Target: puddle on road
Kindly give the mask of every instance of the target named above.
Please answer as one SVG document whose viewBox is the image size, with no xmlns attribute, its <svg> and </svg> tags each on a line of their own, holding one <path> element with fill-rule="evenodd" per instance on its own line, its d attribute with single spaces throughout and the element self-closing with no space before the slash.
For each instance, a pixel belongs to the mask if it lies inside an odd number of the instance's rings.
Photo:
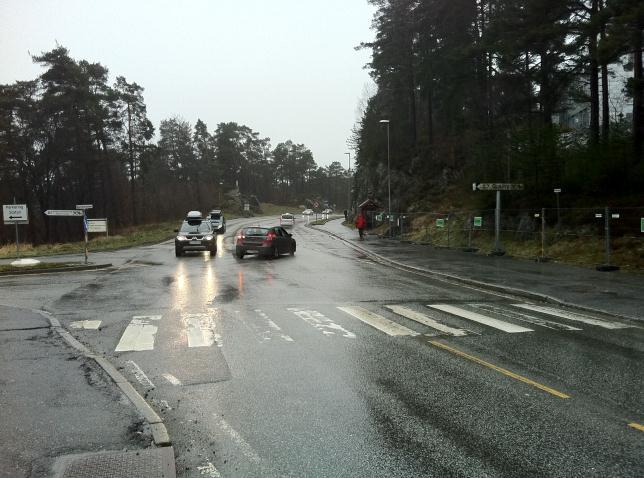
<svg viewBox="0 0 644 478">
<path fill-rule="evenodd" d="M 240 295 L 239 289 L 233 286 L 226 286 L 221 293 L 216 296 L 211 303 L 229 303 L 235 300 L 239 299 Z"/>
</svg>

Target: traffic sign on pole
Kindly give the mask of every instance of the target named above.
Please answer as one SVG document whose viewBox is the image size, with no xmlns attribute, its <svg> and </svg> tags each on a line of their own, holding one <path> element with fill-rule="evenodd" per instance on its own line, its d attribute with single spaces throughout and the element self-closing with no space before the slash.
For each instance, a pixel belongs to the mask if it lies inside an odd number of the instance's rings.
<svg viewBox="0 0 644 478">
<path fill-rule="evenodd" d="M 76 205 L 76 209 L 81 210 L 92 209 L 93 207 L 93 205 L 91 204 L 79 204 L 81 205 Z"/>
<path fill-rule="evenodd" d="M 520 183 L 478 183 L 480 184 L 473 183 L 473 189 L 476 189 L 484 191 L 501 191 L 520 190 L 524 190 L 524 184 Z"/>
<path fill-rule="evenodd" d="M 48 216 L 60 216 L 77 217 L 81 217 L 85 214 L 83 210 L 47 210 L 43 213 Z"/>
<path fill-rule="evenodd" d="M 28 224 L 28 212 L 26 204 L 10 204 L 6 205 L 3 205 L 3 218 L 5 224 L 9 223 Z"/>
</svg>

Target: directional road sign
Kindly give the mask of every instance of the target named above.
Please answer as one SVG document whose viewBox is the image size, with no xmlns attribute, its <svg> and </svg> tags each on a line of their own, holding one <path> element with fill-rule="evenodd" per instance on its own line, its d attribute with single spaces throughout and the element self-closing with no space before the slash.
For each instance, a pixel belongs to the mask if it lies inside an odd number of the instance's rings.
<svg viewBox="0 0 644 478">
<path fill-rule="evenodd" d="M 518 183 L 478 183 L 480 184 L 473 183 L 473 189 L 483 190 L 488 191 L 500 191 L 523 190 L 524 188 L 524 184 Z"/>
<path fill-rule="evenodd" d="M 81 205 L 76 205 L 76 209 L 82 210 L 91 209 L 93 208 L 93 205 L 91 204 L 79 204 Z"/>
<path fill-rule="evenodd" d="M 83 210 L 47 210 L 43 213 L 48 216 L 67 216 L 71 217 L 73 216 L 78 217 L 82 217 L 84 214 Z"/>
<path fill-rule="evenodd" d="M 10 204 L 8 205 L 3 205 L 3 215 L 4 223 L 9 223 L 28 224 L 28 212 L 26 204 Z"/>
<path fill-rule="evenodd" d="M 88 219 L 87 222 L 88 223 L 87 232 L 94 233 L 107 232 L 107 219 Z"/>
</svg>

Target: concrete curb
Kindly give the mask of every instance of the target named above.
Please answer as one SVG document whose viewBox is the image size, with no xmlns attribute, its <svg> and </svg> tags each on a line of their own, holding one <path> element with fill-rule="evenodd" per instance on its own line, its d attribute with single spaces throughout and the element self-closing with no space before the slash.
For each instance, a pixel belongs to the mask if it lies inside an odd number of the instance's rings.
<svg viewBox="0 0 644 478">
<path fill-rule="evenodd" d="M 45 311 L 36 309 L 32 309 L 33 312 L 47 319 L 50 323 L 52 328 L 73 348 L 82 354 L 85 358 L 93 360 L 109 375 L 122 392 L 132 403 L 139 413 L 146 421 L 149 425 L 151 430 L 154 443 L 158 446 L 168 446 L 172 444 L 168 433 L 163 421 L 159 416 L 121 373 L 106 359 L 93 353 L 76 339 L 66 330 L 62 326 L 58 320 L 49 313 Z"/>
<path fill-rule="evenodd" d="M 382 264 L 409 272 L 425 276 L 430 276 L 441 281 L 474 286 L 480 289 L 485 290 L 509 294 L 538 301 L 545 302 L 589 312 L 608 315 L 619 319 L 640 322 L 641 320 L 633 317 L 587 306 L 571 303 L 549 295 L 512 287 L 491 284 L 464 277 L 454 275 L 402 263 L 388 258 L 358 245 L 354 244 L 341 236 L 331 231 L 325 230 L 317 227 L 316 229 L 340 240 L 356 250 L 366 255 Z"/>
<path fill-rule="evenodd" d="M 0 276 L 16 276 L 34 274 L 42 274 L 59 273 L 77 271 L 84 271 L 105 269 L 113 266 L 111 263 L 106 263 L 104 264 L 96 264 L 76 266 L 55 268 L 47 269 L 27 269 L 20 271 L 10 271 L 0 272 Z"/>
</svg>

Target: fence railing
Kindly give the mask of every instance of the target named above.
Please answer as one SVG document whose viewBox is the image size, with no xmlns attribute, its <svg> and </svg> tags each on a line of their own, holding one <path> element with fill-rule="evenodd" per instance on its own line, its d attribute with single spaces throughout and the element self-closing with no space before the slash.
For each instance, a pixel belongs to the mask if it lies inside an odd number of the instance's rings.
<svg viewBox="0 0 644 478">
<path fill-rule="evenodd" d="M 506 209 L 502 211 L 499 227 L 499 241 L 503 252 L 516 256 L 534 258 L 540 260 L 565 260 L 587 264 L 620 265 L 636 269 L 644 269 L 644 207 L 609 208 L 599 207 L 595 208 L 574 208 Z M 426 212 L 404 213 L 368 212 L 367 217 L 368 229 L 384 237 L 440 247 L 457 248 L 469 251 L 496 252 L 495 209 L 479 210 L 456 210 L 445 212 Z"/>
</svg>

